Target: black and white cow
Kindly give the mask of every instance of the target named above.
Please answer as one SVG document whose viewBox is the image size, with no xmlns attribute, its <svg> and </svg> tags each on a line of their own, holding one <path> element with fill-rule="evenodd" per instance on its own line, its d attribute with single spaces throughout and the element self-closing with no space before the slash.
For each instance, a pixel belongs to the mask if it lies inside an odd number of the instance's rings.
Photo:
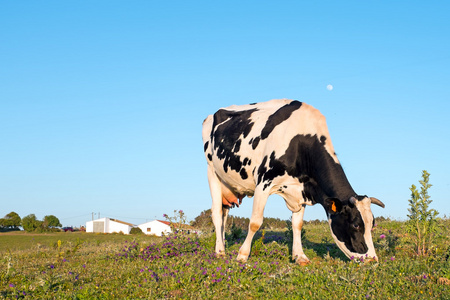
<svg viewBox="0 0 450 300">
<path fill-rule="evenodd" d="M 262 224 L 264 207 L 270 194 L 277 194 L 284 198 L 287 206 L 292 212 L 293 244 L 292 254 L 298 264 L 305 264 L 310 262 L 303 251 L 301 241 L 301 231 L 305 206 L 319 203 L 324 207 L 334 240 L 338 246 L 348 257 L 377 259 L 371 235 L 373 223 L 373 215 L 370 207 L 371 203 L 384 207 L 380 200 L 356 194 L 349 183 L 333 148 L 324 116 L 316 109 L 309 105 L 298 101 L 284 99 L 239 106 L 232 106 L 218 110 L 214 115 L 209 115 L 204 122 L 202 131 L 205 155 L 208 165 L 208 177 L 212 199 L 212 218 L 216 232 L 216 254 L 224 254 L 224 231 L 229 208 L 240 205 L 244 196 L 254 197 L 252 213 L 247 236 L 239 251 L 237 259 L 245 262 L 248 258 L 253 237 Z"/>
</svg>

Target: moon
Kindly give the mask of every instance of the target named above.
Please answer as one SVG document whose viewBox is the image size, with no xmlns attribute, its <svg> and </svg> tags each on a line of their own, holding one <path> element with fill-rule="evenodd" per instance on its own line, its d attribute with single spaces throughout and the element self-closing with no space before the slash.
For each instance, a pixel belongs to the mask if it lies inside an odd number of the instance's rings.
<svg viewBox="0 0 450 300">
<path fill-rule="evenodd" d="M 326 86 L 327 90 L 332 91 L 333 90 L 333 86 L 330 84 L 329 84 Z"/>
</svg>

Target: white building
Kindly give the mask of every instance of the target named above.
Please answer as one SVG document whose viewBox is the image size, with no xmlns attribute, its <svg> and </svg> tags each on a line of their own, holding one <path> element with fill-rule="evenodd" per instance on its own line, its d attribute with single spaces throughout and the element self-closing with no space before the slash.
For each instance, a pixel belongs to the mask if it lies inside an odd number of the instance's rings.
<svg viewBox="0 0 450 300">
<path fill-rule="evenodd" d="M 142 231 L 144 233 L 148 235 L 153 235 L 160 236 L 168 234 L 172 232 L 169 222 L 165 221 L 154 220 L 154 221 L 149 222 L 142 224 L 138 226 Z"/>
<path fill-rule="evenodd" d="M 134 225 L 129 223 L 114 219 L 108 218 L 103 218 L 95 220 L 86 222 L 86 232 L 101 233 L 119 233 L 121 232 L 125 234 L 129 234 L 131 229 L 135 226 Z"/>
</svg>

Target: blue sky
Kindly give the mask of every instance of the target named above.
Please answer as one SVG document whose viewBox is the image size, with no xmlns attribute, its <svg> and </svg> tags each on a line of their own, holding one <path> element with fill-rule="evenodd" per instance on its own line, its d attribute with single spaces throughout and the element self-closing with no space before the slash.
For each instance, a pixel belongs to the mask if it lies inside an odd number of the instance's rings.
<svg viewBox="0 0 450 300">
<path fill-rule="evenodd" d="M 205 117 L 222 107 L 281 98 L 297 99 L 317 107 L 326 117 L 336 152 L 353 187 L 358 193 L 377 197 L 386 204 L 386 209 L 373 208 L 374 215 L 406 220 L 411 183 L 417 185 L 424 168 L 430 173 L 432 207 L 439 211 L 441 217 L 450 215 L 449 147 L 450 19 L 448 1 L 227 1 L 219 4 L 207 1 L 1 1 L 0 6 L 0 185 L 0 217 L 14 210 L 22 217 L 34 213 L 40 220 L 46 215 L 55 214 L 64 225 L 79 226 L 90 220 L 93 212 L 137 224 L 183 209 L 190 221 L 211 205 L 200 127 Z M 288 220 L 290 213 L 281 199 L 273 195 L 269 200 L 264 215 Z M 250 217 L 252 199 L 245 198 L 242 206 L 230 212 L 234 215 Z M 322 207 L 307 208 L 305 219 L 325 219 Z"/>
</svg>

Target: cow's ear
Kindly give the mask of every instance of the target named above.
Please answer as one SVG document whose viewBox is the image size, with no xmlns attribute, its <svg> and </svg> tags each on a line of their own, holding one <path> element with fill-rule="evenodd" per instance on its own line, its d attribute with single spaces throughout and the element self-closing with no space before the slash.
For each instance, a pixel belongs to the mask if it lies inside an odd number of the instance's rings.
<svg viewBox="0 0 450 300">
<path fill-rule="evenodd" d="M 341 212 L 343 207 L 342 202 L 337 198 L 327 198 L 325 201 L 325 208 L 327 212 L 328 213 L 332 214 L 336 214 Z"/>
</svg>

